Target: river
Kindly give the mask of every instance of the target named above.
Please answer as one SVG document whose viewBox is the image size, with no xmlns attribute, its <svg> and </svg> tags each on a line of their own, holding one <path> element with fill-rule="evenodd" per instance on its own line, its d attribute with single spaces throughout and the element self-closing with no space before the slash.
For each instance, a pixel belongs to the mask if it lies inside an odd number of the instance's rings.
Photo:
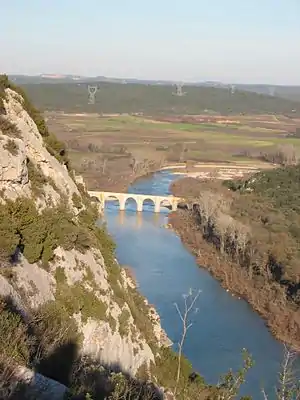
<svg viewBox="0 0 300 400">
<path fill-rule="evenodd" d="M 242 349 L 246 348 L 251 354 L 255 363 L 252 369 L 248 372 L 247 381 L 242 388 L 241 393 L 251 395 L 255 400 L 262 399 L 261 389 L 263 385 L 271 400 L 275 398 L 274 394 L 283 354 L 283 345 L 271 335 L 260 316 L 254 312 L 244 300 L 240 300 L 224 290 L 216 280 L 204 269 L 198 267 L 194 258 L 183 245 L 177 235 L 171 230 L 164 228 L 168 217 L 168 208 L 163 208 L 161 214 L 153 214 L 153 204 L 145 204 L 143 213 L 136 213 L 135 203 L 129 200 L 125 212 L 120 212 L 116 202 L 109 202 L 105 209 L 105 217 L 109 231 L 117 245 L 116 253 L 120 264 L 130 265 L 133 269 L 141 291 L 156 308 L 161 318 L 162 325 L 173 342 L 175 350 L 181 334 L 181 325 L 174 303 L 183 306 L 183 296 L 190 288 L 196 291 L 202 290 L 195 307 L 199 310 L 190 314 L 193 324 L 188 333 L 184 348 L 185 355 L 192 363 L 194 368 L 211 384 L 216 384 L 219 377 L 230 369 L 237 370 L 242 364 Z M 163 171 L 143 180 L 136 182 L 129 188 L 128 192 L 158 195 L 170 194 L 169 185 L 178 177 L 168 171 Z"/>
</svg>

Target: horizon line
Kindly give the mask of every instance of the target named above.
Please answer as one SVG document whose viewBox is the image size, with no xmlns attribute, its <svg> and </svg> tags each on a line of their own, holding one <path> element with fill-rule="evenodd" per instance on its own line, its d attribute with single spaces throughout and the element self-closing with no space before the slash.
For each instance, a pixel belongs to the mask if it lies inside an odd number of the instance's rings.
<svg viewBox="0 0 300 400">
<path fill-rule="evenodd" d="M 62 79 L 68 77 L 72 77 L 82 79 L 86 78 L 91 79 L 102 78 L 116 80 L 124 80 L 122 81 L 131 80 L 141 81 L 160 82 L 177 83 L 188 84 L 211 83 L 227 85 L 249 85 L 253 86 L 258 85 L 269 86 L 273 86 L 300 87 L 300 83 L 296 84 L 272 83 L 268 83 L 258 82 L 254 83 L 240 82 L 215 80 L 211 79 L 203 80 L 184 80 L 180 79 L 176 80 L 172 79 L 143 78 L 129 77 L 121 77 L 101 75 L 86 75 L 67 73 L 42 73 L 34 74 L 1 72 L 3 73 L 12 76 L 37 77 L 42 77 L 51 79 L 56 80 Z"/>
</svg>

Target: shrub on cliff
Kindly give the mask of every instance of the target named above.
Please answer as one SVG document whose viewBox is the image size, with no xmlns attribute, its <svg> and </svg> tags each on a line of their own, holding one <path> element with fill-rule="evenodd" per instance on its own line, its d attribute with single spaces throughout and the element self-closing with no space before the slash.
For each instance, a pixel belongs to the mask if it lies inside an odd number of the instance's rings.
<svg viewBox="0 0 300 400">
<path fill-rule="evenodd" d="M 68 160 L 67 154 L 66 147 L 64 143 L 60 141 L 51 133 L 44 137 L 44 141 L 46 145 L 46 147 L 50 154 L 57 158 L 58 161 L 64 164 L 68 167 L 69 163 L 69 158 Z"/>
<path fill-rule="evenodd" d="M 44 175 L 40 167 L 35 165 L 28 157 L 27 159 L 27 163 L 28 177 L 30 181 L 32 190 L 34 194 L 34 195 L 38 197 L 44 193 L 44 189 L 43 186 L 47 183 L 49 179 Z"/>
<path fill-rule="evenodd" d="M 10 216 L 4 204 L 0 204 L 0 263 L 6 264 L 10 259 L 14 253 L 19 243 L 20 238 L 17 232 L 16 226 L 14 222 Z"/>
<path fill-rule="evenodd" d="M 0 342 L 0 360 L 9 360 L 9 365 L 24 365 L 28 364 L 30 358 L 31 342 L 27 332 L 27 327 L 20 315 L 12 310 L 8 302 L 0 298 L 0 337 L 2 338 Z"/>
<path fill-rule="evenodd" d="M 19 148 L 17 143 L 14 140 L 10 139 L 4 144 L 3 148 L 8 151 L 11 155 L 15 156 L 18 155 Z"/>
<path fill-rule="evenodd" d="M 9 136 L 13 138 L 19 138 L 21 137 L 21 133 L 16 125 L 14 124 L 5 117 L 1 115 L 0 116 L 0 130 L 2 131 L 3 135 L 5 135 Z"/>
<path fill-rule="evenodd" d="M 62 203 L 56 207 L 48 208 L 39 213 L 36 208 L 34 201 L 27 198 L 18 198 L 16 201 L 6 200 L 6 204 L 0 204 L 0 239 L 1 257 L 2 261 L 9 261 L 18 248 L 20 252 L 22 252 L 28 261 L 32 263 L 42 260 L 45 265 L 54 258 L 54 249 L 60 246 L 68 250 L 75 248 L 84 253 L 89 247 L 93 246 L 97 247 L 100 245 L 103 249 L 107 245 L 111 246 L 108 238 L 101 228 L 94 227 L 93 230 L 98 233 L 96 238 L 91 232 L 90 227 L 85 224 L 80 224 L 75 220 L 74 216 L 70 213 L 66 204 Z M 110 255 L 111 248 L 106 250 Z"/>
<path fill-rule="evenodd" d="M 32 369 L 46 376 L 60 381 L 69 376 L 72 365 L 74 361 L 74 357 L 70 357 L 70 347 L 75 348 L 78 341 L 78 337 L 76 324 L 65 311 L 57 306 L 55 302 L 50 302 L 40 307 L 35 311 L 27 310 L 26 319 L 22 317 L 9 298 L 0 298 L 0 333 L 1 337 L 6 339 L 0 341 L 0 399 L 19 399 L 34 398 L 25 396 L 26 389 L 26 384 L 22 384 L 18 375 L 16 375 L 16 367 L 23 366 Z"/>
</svg>

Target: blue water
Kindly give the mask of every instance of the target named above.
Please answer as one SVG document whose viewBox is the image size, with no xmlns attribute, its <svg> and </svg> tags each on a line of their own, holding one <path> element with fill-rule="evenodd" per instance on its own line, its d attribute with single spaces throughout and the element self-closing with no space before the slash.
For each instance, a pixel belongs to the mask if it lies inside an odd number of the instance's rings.
<svg viewBox="0 0 300 400">
<path fill-rule="evenodd" d="M 130 265 L 133 269 L 141 291 L 157 309 L 161 317 L 162 325 L 175 345 L 180 340 L 181 328 L 180 321 L 174 303 L 183 306 L 183 294 L 188 293 L 189 289 L 202 290 L 196 305 L 197 310 L 190 315 L 193 324 L 188 333 L 183 352 L 192 363 L 195 370 L 199 371 L 209 383 L 217 383 L 220 376 L 230 369 L 237 370 L 242 364 L 242 349 L 246 348 L 252 355 L 256 365 L 247 374 L 247 382 L 243 385 L 241 393 L 251 395 L 255 399 L 262 399 L 261 389 L 262 385 L 269 394 L 269 400 L 273 399 L 283 354 L 283 345 L 272 337 L 262 320 L 245 301 L 237 299 L 223 289 L 215 279 L 204 269 L 198 267 L 193 256 L 185 248 L 176 233 L 163 227 L 167 222 L 168 209 L 164 208 L 160 214 L 153 214 L 153 204 L 146 204 L 143 213 L 136 213 L 135 203 L 129 199 L 125 212 L 120 212 L 116 202 L 108 202 L 105 213 L 109 231 L 117 243 L 117 258 L 121 264 Z M 176 176 L 164 170 L 145 180 L 136 182 L 128 190 L 132 193 L 155 194 L 163 195 L 169 194 L 169 186 Z"/>
</svg>

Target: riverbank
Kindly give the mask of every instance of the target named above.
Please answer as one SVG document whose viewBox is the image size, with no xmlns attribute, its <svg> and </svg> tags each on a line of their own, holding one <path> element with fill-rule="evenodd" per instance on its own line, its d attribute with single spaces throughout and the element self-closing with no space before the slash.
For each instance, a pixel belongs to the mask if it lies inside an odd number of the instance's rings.
<svg viewBox="0 0 300 400">
<path fill-rule="evenodd" d="M 197 263 L 200 267 L 208 270 L 221 284 L 226 289 L 230 291 L 233 295 L 244 299 L 252 306 L 255 311 L 259 313 L 274 336 L 278 339 L 299 351 L 300 349 L 300 338 L 298 324 L 300 317 L 298 310 L 289 309 L 281 302 L 276 300 L 276 292 L 280 290 L 279 285 L 263 285 L 257 286 L 257 282 L 251 280 L 242 268 L 238 265 L 223 258 L 215 247 L 204 239 L 202 233 L 197 226 L 191 212 L 184 210 L 179 210 L 169 214 L 169 222 L 174 230 L 179 236 L 183 243 L 196 258 Z"/>
<path fill-rule="evenodd" d="M 143 171 L 133 173 L 132 170 L 120 168 L 117 172 L 113 169 L 104 175 L 97 175 L 96 180 L 93 173 L 90 177 L 89 172 L 85 172 L 83 175 L 88 185 L 89 190 L 97 190 L 100 186 L 103 191 L 120 192 L 126 192 L 129 186 L 141 179 L 145 179 L 157 172 L 169 170 L 180 177 L 184 176 L 194 178 L 209 179 L 214 178 L 222 180 L 240 178 L 248 174 L 256 172 L 263 169 L 270 169 L 275 167 L 269 163 L 257 162 L 252 162 L 221 163 L 197 163 L 192 166 L 185 163 L 173 163 L 162 167 L 158 166 L 149 169 L 147 172 Z"/>
<path fill-rule="evenodd" d="M 146 172 L 137 173 L 133 173 L 125 170 L 122 175 L 114 175 L 113 173 L 102 176 L 95 181 L 87 179 L 89 178 L 87 173 L 83 174 L 84 179 L 86 180 L 87 184 L 89 190 L 99 190 L 100 187 L 102 191 L 107 191 L 121 193 L 126 193 L 129 187 L 140 180 L 149 178 L 149 177 L 157 172 L 169 169 L 184 168 L 186 167 L 181 164 L 173 164 L 169 166 L 153 168 Z"/>
</svg>

